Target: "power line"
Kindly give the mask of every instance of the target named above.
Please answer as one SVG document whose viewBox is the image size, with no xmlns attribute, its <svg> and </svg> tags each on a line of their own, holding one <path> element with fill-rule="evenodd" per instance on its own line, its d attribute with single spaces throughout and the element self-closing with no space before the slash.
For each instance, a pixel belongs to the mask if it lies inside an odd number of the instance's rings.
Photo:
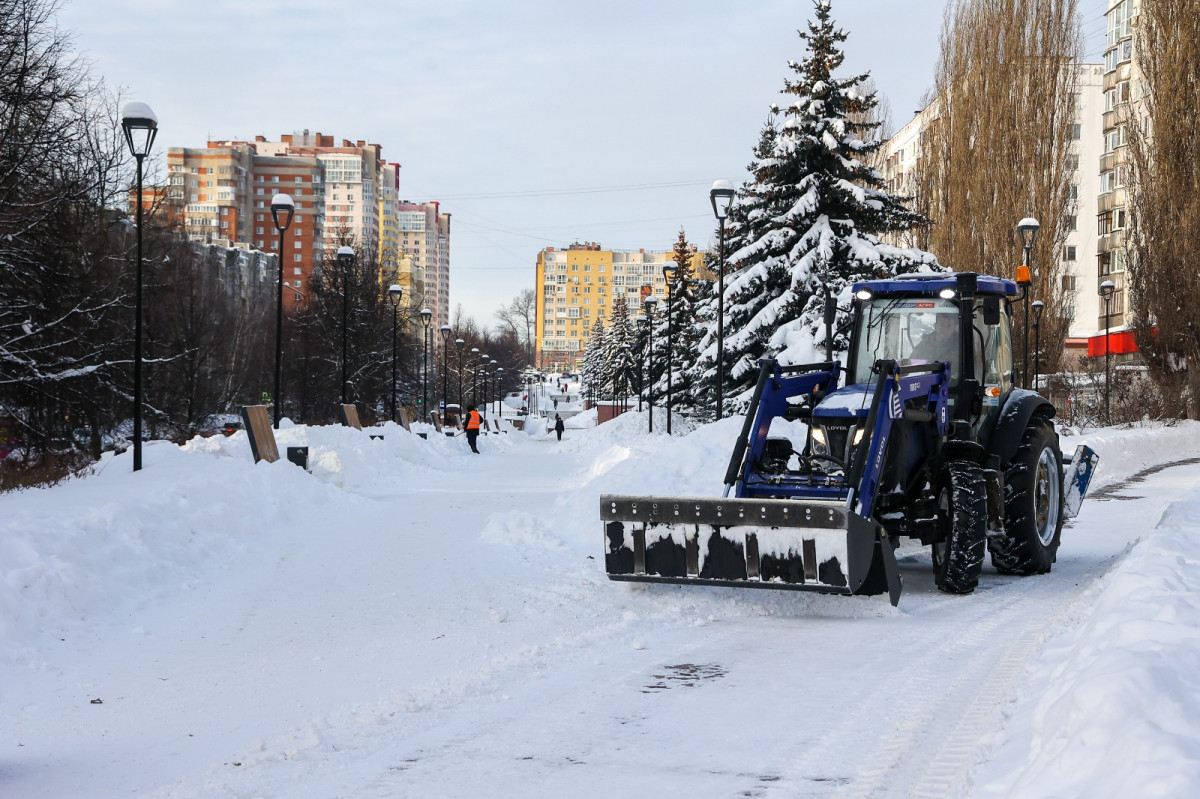
<svg viewBox="0 0 1200 799">
<path fill-rule="evenodd" d="M 563 189 L 547 189 L 520 191 L 454 195 L 440 195 L 439 202 L 445 202 L 452 200 L 482 200 L 571 195 L 631 191 L 638 191 L 704 185 L 709 185 L 711 181 L 704 180 L 700 181 L 680 181 L 659 183 L 631 184 Z"/>
</svg>

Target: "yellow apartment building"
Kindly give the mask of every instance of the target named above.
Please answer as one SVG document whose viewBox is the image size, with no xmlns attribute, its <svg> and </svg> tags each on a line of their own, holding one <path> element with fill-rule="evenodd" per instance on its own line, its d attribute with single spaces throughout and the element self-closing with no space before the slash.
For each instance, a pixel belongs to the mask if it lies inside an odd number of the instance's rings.
<svg viewBox="0 0 1200 799">
<path fill-rule="evenodd" d="M 662 267 L 674 264 L 674 253 L 670 251 L 624 251 L 604 250 L 597 242 L 574 243 L 565 249 L 548 247 L 538 253 L 536 271 L 537 318 L 536 331 L 537 366 L 542 369 L 573 370 L 580 366 L 595 319 L 602 318 L 607 326 L 615 300 L 624 299 L 631 319 L 642 317 L 644 298 L 652 295 L 664 301 L 666 283 Z M 704 252 L 696 252 L 692 261 L 693 272 L 702 279 L 712 278 L 703 271 Z"/>
</svg>

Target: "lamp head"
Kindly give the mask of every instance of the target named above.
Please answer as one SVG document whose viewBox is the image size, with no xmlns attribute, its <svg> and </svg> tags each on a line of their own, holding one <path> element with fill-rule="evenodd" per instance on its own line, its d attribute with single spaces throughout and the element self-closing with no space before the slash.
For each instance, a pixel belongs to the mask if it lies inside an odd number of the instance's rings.
<svg viewBox="0 0 1200 799">
<path fill-rule="evenodd" d="M 272 198 L 271 205 L 271 212 L 274 223 L 278 231 L 282 232 L 287 230 L 292 222 L 295 210 L 295 204 L 291 196 L 287 194 L 279 193 Z"/>
<path fill-rule="evenodd" d="M 1111 298 L 1115 292 L 1115 284 L 1110 280 L 1106 280 L 1101 283 L 1099 292 L 1104 299 L 1107 300 Z"/>
<path fill-rule="evenodd" d="M 147 104 L 137 102 L 131 102 L 126 104 L 122 110 L 122 126 L 130 152 L 139 161 L 149 155 L 157 132 L 157 117 Z"/>
<path fill-rule="evenodd" d="M 403 295 L 403 288 L 397 284 L 392 284 L 389 288 L 387 293 L 389 298 L 393 303 L 394 305 L 398 305 Z"/>
<path fill-rule="evenodd" d="M 461 347 L 465 342 L 465 340 L 460 338 L 457 338 L 455 342 L 457 347 Z"/>
<path fill-rule="evenodd" d="M 1039 300 L 1032 303 L 1031 304 L 1034 314 L 1035 324 L 1039 322 L 1044 309 L 1044 302 Z"/>
<path fill-rule="evenodd" d="M 662 270 L 665 280 L 669 281 L 675 276 L 677 266 L 673 263 L 670 263 L 663 266 Z"/>
<path fill-rule="evenodd" d="M 432 311 L 427 308 L 423 308 L 420 312 L 424 324 L 427 329 L 431 325 L 431 319 Z"/>
<path fill-rule="evenodd" d="M 1017 225 L 1016 229 L 1021 237 L 1023 246 L 1030 250 L 1035 244 L 1038 232 L 1040 228 L 1040 223 L 1035 218 L 1027 217 L 1020 220 Z"/>
<path fill-rule="evenodd" d="M 354 263 L 355 255 L 353 248 L 348 246 L 341 246 L 337 251 L 336 256 L 339 263 L 345 268 L 348 268 Z"/>
<path fill-rule="evenodd" d="M 731 203 L 735 193 L 732 183 L 727 180 L 717 180 L 712 185 L 710 192 L 710 201 L 713 208 L 714 214 L 719 221 L 723 221 L 727 216 L 729 207 Z"/>
<path fill-rule="evenodd" d="M 444 325 L 440 327 L 440 331 L 444 341 L 444 344 L 448 344 L 452 330 L 451 325 Z"/>
</svg>

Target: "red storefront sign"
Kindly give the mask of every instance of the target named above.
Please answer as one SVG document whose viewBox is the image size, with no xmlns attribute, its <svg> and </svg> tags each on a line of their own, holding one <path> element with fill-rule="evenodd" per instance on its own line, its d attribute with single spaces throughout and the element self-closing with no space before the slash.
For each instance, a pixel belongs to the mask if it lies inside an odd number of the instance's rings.
<svg viewBox="0 0 1200 799">
<path fill-rule="evenodd" d="M 1108 339 L 1109 351 L 1113 354 L 1125 354 L 1137 352 L 1137 347 L 1133 331 L 1109 332 Z M 1088 338 L 1088 357 L 1101 357 L 1105 355 L 1105 336 L 1102 334 Z"/>
</svg>

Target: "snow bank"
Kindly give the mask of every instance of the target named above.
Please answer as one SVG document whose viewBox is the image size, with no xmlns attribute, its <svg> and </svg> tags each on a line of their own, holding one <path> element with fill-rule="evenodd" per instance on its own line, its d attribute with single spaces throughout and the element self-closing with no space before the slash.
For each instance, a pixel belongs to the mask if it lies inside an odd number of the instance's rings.
<svg viewBox="0 0 1200 799">
<path fill-rule="evenodd" d="M 1200 489 L 1188 499 L 1171 505 L 1153 534 L 1135 546 L 1097 588 L 1092 609 L 1075 631 L 1050 644 L 1033 672 L 1048 675 L 1049 686 L 1035 708 L 1029 760 L 999 795 L 1027 797 L 1110 796 L 1173 797 L 1200 796 L 1200 615 Z"/>
<path fill-rule="evenodd" d="M 393 492 L 398 484 L 413 480 L 447 480 L 456 460 L 469 452 L 465 440 L 432 433 L 426 441 L 392 423 L 369 431 L 385 437 L 373 441 L 366 432 L 339 426 L 300 426 L 284 423 L 275 436 L 282 456 L 288 446 L 308 446 L 311 476 L 287 461 L 254 464 L 245 430 L 228 437 L 196 438 L 179 447 L 164 441 L 148 442 L 143 449 L 144 469 L 132 473 L 132 452 L 105 455 L 92 474 L 52 488 L 28 490 L 2 497 L 5 522 L 0 535 L 0 658 L 29 657 L 35 641 L 43 635 L 57 636 L 87 620 L 93 609 L 141 606 L 168 592 L 194 586 L 208 570 L 234 561 L 265 530 L 303 523 L 317 514 L 349 509 L 367 497 Z M 511 436 L 488 436 L 488 447 L 500 450 L 511 447 Z"/>
</svg>

